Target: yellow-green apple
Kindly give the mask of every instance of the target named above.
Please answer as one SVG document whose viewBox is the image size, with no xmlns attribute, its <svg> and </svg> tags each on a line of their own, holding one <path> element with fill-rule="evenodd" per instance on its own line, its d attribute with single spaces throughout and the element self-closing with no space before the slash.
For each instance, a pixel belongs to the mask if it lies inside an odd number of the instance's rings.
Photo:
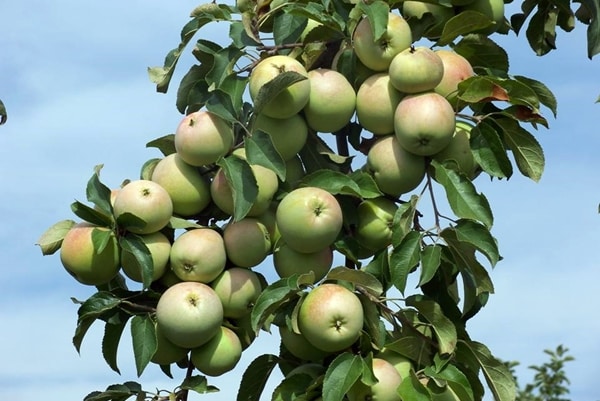
<svg viewBox="0 0 600 401">
<path fill-rule="evenodd" d="M 402 379 L 399 374 L 389 361 L 378 358 L 373 358 L 372 365 L 373 373 L 378 382 L 371 386 L 366 385 L 362 381 L 358 381 L 352 386 L 347 395 L 349 401 L 367 401 L 371 400 L 384 401 L 402 401 L 397 391 Z"/>
<path fill-rule="evenodd" d="M 152 362 L 160 365 L 169 365 L 180 361 L 188 354 L 189 349 L 177 346 L 165 337 L 159 325 L 156 325 L 155 329 L 157 344 L 157 348 L 151 359 Z"/>
<path fill-rule="evenodd" d="M 173 212 L 173 203 L 167 191 L 157 183 L 149 180 L 136 180 L 130 182 L 120 189 L 115 198 L 113 209 L 114 215 L 119 225 L 123 228 L 131 232 L 138 234 L 147 234 L 159 231 L 166 226 L 169 222 Z"/>
<path fill-rule="evenodd" d="M 217 232 L 209 228 L 199 228 L 186 231 L 177 237 L 172 245 L 170 255 L 170 264 L 171 268 L 180 279 L 184 281 L 193 281 L 205 283 L 210 283 L 224 270 L 227 260 L 223 237 Z"/>
<path fill-rule="evenodd" d="M 219 332 L 223 318 L 223 309 L 220 299 L 211 287 L 203 283 L 195 282 L 180 282 L 166 289 L 160 297 L 156 307 L 156 319 L 162 333 L 167 339 L 177 346 L 188 349 L 198 347 L 208 341 Z"/>
<path fill-rule="evenodd" d="M 330 353 L 320 349 L 311 344 L 302 334 L 296 333 L 291 330 L 284 325 L 279 326 L 279 332 L 282 344 L 292 355 L 299 359 L 314 362 L 321 361 L 330 354 Z"/>
<path fill-rule="evenodd" d="M 271 250 L 271 241 L 269 233 L 265 225 L 256 218 L 248 217 L 236 222 L 233 221 L 227 224 L 223 232 L 223 238 L 228 259 L 236 266 L 250 268 L 256 266 L 260 263 L 267 257 Z"/>
<path fill-rule="evenodd" d="M 222 272 L 210 285 L 219 297 L 223 306 L 224 316 L 230 318 L 240 318 L 250 313 L 256 300 L 262 291 L 262 285 L 257 273 L 249 269 L 237 267 L 231 267 Z"/>
<path fill-rule="evenodd" d="M 393 87 L 388 74 L 385 72 L 372 75 L 363 82 L 357 91 L 356 108 L 356 112 L 358 120 L 362 127 L 375 135 L 385 135 L 393 133 L 394 127 L 394 113 L 397 106 L 404 95 Z"/>
<path fill-rule="evenodd" d="M 391 363 L 398 372 L 403 379 L 409 376 L 412 369 L 412 364 L 410 360 L 402 355 L 398 353 L 387 348 L 385 348 L 377 354 L 377 358 L 383 359 Z"/>
<path fill-rule="evenodd" d="M 451 141 L 444 149 L 432 156 L 432 159 L 442 163 L 446 162 L 447 163 L 458 171 L 463 173 L 470 179 L 475 178 L 478 170 L 478 165 L 474 158 L 470 145 L 470 133 L 472 126 L 465 122 L 460 121 L 456 123 L 456 129 Z"/>
<path fill-rule="evenodd" d="M 148 249 L 152 260 L 153 266 L 152 281 L 159 279 L 165 272 L 169 261 L 171 246 L 169 239 L 162 232 L 157 232 L 138 236 Z M 121 264 L 123 271 L 127 277 L 134 281 L 139 282 L 143 281 L 141 269 L 135 256 L 130 252 L 126 251 L 122 251 L 121 258 Z"/>
<path fill-rule="evenodd" d="M 384 193 L 396 197 L 414 190 L 422 181 L 425 175 L 426 169 L 426 165 L 424 157 L 413 154 L 407 151 L 399 145 L 398 141 L 394 135 L 388 135 L 377 140 L 372 146 L 367 155 L 367 161 L 366 168 L 372 175 L 378 187 Z"/>
<path fill-rule="evenodd" d="M 350 290 L 338 284 L 330 283 L 325 283 L 311 290 L 301 303 L 298 315 L 298 326 L 301 334 L 314 346 L 324 351 L 331 352 L 337 352 L 349 348 L 359 337 L 364 323 L 364 313 L 361 302 L 357 296 Z"/>
<path fill-rule="evenodd" d="M 312 253 L 305 253 L 299 252 L 293 249 L 284 242 L 280 241 L 273 253 L 273 264 L 277 273 L 280 278 L 290 277 L 294 274 L 305 274 L 312 271 L 314 274 L 314 282 L 317 282 L 324 278 L 329 271 L 333 263 L 333 252 L 331 248 L 327 247 Z"/>
<path fill-rule="evenodd" d="M 356 94 L 353 87 L 343 74 L 331 69 L 319 68 L 308 72 L 309 81 L 311 86 L 309 100 L 304 109 L 304 113 L 308 126 L 318 132 L 335 132 L 341 129 L 348 124 L 355 111 L 356 101 Z"/>
<path fill-rule="evenodd" d="M 476 32 L 488 35 L 497 31 L 504 24 L 505 5 L 503 0 L 475 0 L 461 8 L 464 10 L 478 11 L 486 16 L 495 23 L 494 25 Z"/>
<path fill-rule="evenodd" d="M 202 176 L 197 168 L 186 163 L 181 158 L 177 153 L 173 153 L 160 160 L 156 165 L 151 176 L 151 180 L 162 186 L 169 194 L 173 203 L 173 213 L 186 217 L 195 215 L 203 210 L 210 202 L 210 191 L 208 181 Z"/>
<path fill-rule="evenodd" d="M 448 100 L 455 110 L 461 110 L 464 106 L 457 97 L 458 86 L 460 82 L 475 75 L 474 71 L 469 61 L 459 54 L 451 50 L 444 49 L 436 50 L 437 55 L 441 58 L 444 66 L 444 73 L 441 81 L 433 90 L 443 96 Z"/>
<path fill-rule="evenodd" d="M 215 336 L 206 343 L 197 348 L 193 348 L 190 353 L 190 359 L 194 366 L 202 373 L 209 376 L 219 376 L 233 369 L 240 360 L 242 352 L 242 346 L 240 341 L 234 331 L 224 326 L 222 326 Z"/>
<path fill-rule="evenodd" d="M 436 39 L 441 35 L 446 22 L 455 15 L 454 9 L 453 8 L 423 1 L 419 1 L 407 0 L 402 3 L 402 14 L 408 21 L 412 18 L 421 19 L 427 14 L 430 14 L 433 19 L 432 23 L 426 29 L 424 33 L 425 36 L 430 39 Z"/>
<path fill-rule="evenodd" d="M 63 239 L 60 250 L 60 260 L 65 269 L 78 281 L 83 284 L 90 285 L 100 285 L 108 282 L 118 274 L 120 263 L 120 252 L 116 238 L 108 228 L 96 226 L 85 222 L 80 222 L 71 227 Z M 108 235 L 108 240 L 103 248 L 99 248 L 101 242 L 98 237 Z"/>
<path fill-rule="evenodd" d="M 308 136 L 308 127 L 303 117 L 296 113 L 290 117 L 282 119 L 271 118 L 264 114 L 259 114 L 254 121 L 252 129 L 254 132 L 258 130 L 265 132 L 270 135 L 271 140 L 275 148 L 284 160 L 287 161 L 295 157 L 305 144 Z"/>
<path fill-rule="evenodd" d="M 258 95 L 261 88 L 280 74 L 289 71 L 295 72 L 308 77 L 308 74 L 304 66 L 297 60 L 292 57 L 285 55 L 274 55 L 261 60 L 253 69 L 249 78 L 249 92 L 252 100 L 256 101 Z M 287 87 L 267 102 L 262 110 L 262 113 L 273 118 L 288 118 L 300 112 L 309 100 L 310 90 L 310 82 L 306 79 L 295 83 Z"/>
<path fill-rule="evenodd" d="M 385 197 L 379 197 L 377 198 L 364 200 L 357 207 L 357 215 L 356 238 L 361 245 L 373 251 L 377 251 L 390 245 L 391 241 L 394 215 L 398 207 L 396 203 Z"/>
<path fill-rule="evenodd" d="M 456 120 L 454 110 L 448 101 L 442 96 L 434 92 L 421 93 L 409 95 L 403 98 L 396 109 L 394 117 L 394 127 L 395 135 L 401 147 L 414 154 L 424 156 L 430 156 L 440 151 L 449 144 L 454 133 Z"/>
<path fill-rule="evenodd" d="M 394 56 L 412 44 L 412 35 L 410 27 L 404 18 L 397 14 L 393 13 L 389 13 L 386 29 L 382 37 L 376 40 L 373 32 L 373 28 L 368 18 L 364 17 L 357 25 L 352 37 L 354 50 L 359 60 L 367 67 L 375 71 L 383 71 L 387 70 Z"/>
<path fill-rule="evenodd" d="M 193 166 L 202 166 L 214 163 L 220 158 L 228 154 L 233 146 L 234 138 L 234 132 L 231 124 L 220 117 L 203 109 L 189 114 L 182 119 L 175 132 L 174 144 L 177 152 L 184 161 Z"/>
<path fill-rule="evenodd" d="M 282 239 L 293 249 L 299 252 L 310 253 L 318 251 L 330 246 L 336 239 L 342 227 L 343 217 L 341 208 L 336 198 L 325 190 L 315 187 L 301 187 L 290 192 L 280 201 L 276 213 L 276 224 Z"/>
<path fill-rule="evenodd" d="M 444 70 L 444 66 L 442 60 L 434 51 L 427 47 L 422 46 L 416 47 L 411 46 L 396 55 L 390 65 L 388 72 L 391 84 L 398 90 L 405 93 L 415 93 L 433 90 L 440 82 L 443 76 Z"/>
</svg>

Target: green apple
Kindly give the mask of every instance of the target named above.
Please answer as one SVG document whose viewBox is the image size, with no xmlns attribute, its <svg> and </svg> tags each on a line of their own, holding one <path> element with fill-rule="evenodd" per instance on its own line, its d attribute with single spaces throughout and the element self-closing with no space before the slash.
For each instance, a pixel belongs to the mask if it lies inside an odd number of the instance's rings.
<svg viewBox="0 0 600 401">
<path fill-rule="evenodd" d="M 151 176 L 151 180 L 162 186 L 169 194 L 173 203 L 173 213 L 186 217 L 195 215 L 203 210 L 211 201 L 210 194 L 209 183 L 200 173 L 198 169 L 184 162 L 177 153 L 173 153 L 160 160 L 156 165 Z"/>
<path fill-rule="evenodd" d="M 219 298 L 212 288 L 204 283 L 194 282 L 181 282 L 169 287 L 160 297 L 156 307 L 156 314 L 157 324 L 166 338 L 174 344 L 180 347 L 189 349 L 197 347 L 207 342 L 219 332 L 223 318 L 223 307 Z"/>
<path fill-rule="evenodd" d="M 161 365 L 169 365 L 178 362 L 187 356 L 189 349 L 177 346 L 165 337 L 160 326 L 156 325 L 155 330 L 156 334 L 157 348 L 151 359 L 152 362 Z"/>
<path fill-rule="evenodd" d="M 475 75 L 474 71 L 468 60 L 454 51 L 445 49 L 440 49 L 435 51 L 442 60 L 444 67 L 444 73 L 441 81 L 434 89 L 435 92 L 445 97 L 450 103 L 456 111 L 458 111 L 464 108 L 465 104 L 458 99 L 457 96 L 458 85 L 464 80 L 469 78 Z"/>
<path fill-rule="evenodd" d="M 385 197 L 379 197 L 377 198 L 364 200 L 358 205 L 357 212 L 356 238 L 361 245 L 373 251 L 377 251 L 390 245 L 392 236 L 392 231 L 394 215 L 398 208 L 396 203 Z"/>
<path fill-rule="evenodd" d="M 383 359 L 391 363 L 398 372 L 403 379 L 409 376 L 412 369 L 412 364 L 410 360 L 402 355 L 389 349 L 385 348 L 377 354 L 377 358 Z"/>
<path fill-rule="evenodd" d="M 308 126 L 318 132 L 329 132 L 333 133 L 341 129 L 348 124 L 355 111 L 356 103 L 356 94 L 350 82 L 340 73 L 331 69 L 319 68 L 308 72 L 310 84 L 310 93 L 309 100 L 304 109 L 304 113 Z"/>
<path fill-rule="evenodd" d="M 253 132 L 260 130 L 269 134 L 275 148 L 284 160 L 287 161 L 295 157 L 305 144 L 308 136 L 308 127 L 303 117 L 296 113 L 289 118 L 279 119 L 269 117 L 264 114 L 259 114 L 254 121 L 252 128 Z"/>
<path fill-rule="evenodd" d="M 301 303 L 298 315 L 298 326 L 301 334 L 314 346 L 324 351 L 331 352 L 341 351 L 351 346 L 359 337 L 362 330 L 364 319 L 364 313 L 361 302 L 353 292 L 338 284 L 326 283 L 318 286 L 311 290 Z"/>
<path fill-rule="evenodd" d="M 362 127 L 375 135 L 385 135 L 393 133 L 394 129 L 394 113 L 397 106 L 404 95 L 392 86 L 389 75 L 385 72 L 372 75 L 363 82 L 357 91 L 356 108 L 356 113 L 358 120 Z"/>
<path fill-rule="evenodd" d="M 175 132 L 174 144 L 177 152 L 182 159 L 187 163 L 193 166 L 202 166 L 214 163 L 220 158 L 228 154 L 233 146 L 234 136 L 232 125 L 218 116 L 205 110 L 201 110 L 189 114 L 182 119 Z"/>
<path fill-rule="evenodd" d="M 372 146 L 367 155 L 367 161 L 366 168 L 372 175 L 378 187 L 384 193 L 396 197 L 414 190 L 424 180 L 426 169 L 426 163 L 424 157 L 413 154 L 403 149 L 394 135 L 388 135 L 377 140 Z"/>
<path fill-rule="evenodd" d="M 60 250 L 60 260 L 65 269 L 78 281 L 83 284 L 90 285 L 100 285 L 108 282 L 118 274 L 120 263 L 120 252 L 116 238 L 108 228 L 96 226 L 85 222 L 80 222 L 71 227 L 63 239 Z M 100 236 L 108 235 L 108 241 L 103 249 L 98 248 L 99 241 L 93 239 Z"/>
<path fill-rule="evenodd" d="M 282 344 L 292 355 L 299 359 L 314 362 L 321 361 L 330 354 L 330 353 L 317 348 L 313 345 L 302 335 L 294 332 L 285 326 L 279 326 L 279 332 Z"/>
<path fill-rule="evenodd" d="M 273 253 L 273 264 L 277 273 L 280 278 L 290 277 L 294 274 L 305 274 L 312 271 L 314 274 L 314 282 L 317 282 L 324 278 L 329 271 L 333 263 L 333 250 L 329 247 L 327 247 L 312 253 L 305 253 L 299 252 L 293 249 L 284 242 L 282 240 L 277 246 Z"/>
<path fill-rule="evenodd" d="M 138 234 L 148 234 L 159 231 L 166 226 L 169 222 L 173 212 L 173 203 L 167 191 L 157 183 L 149 180 L 136 180 L 130 182 L 120 189 L 117 194 L 114 201 L 113 212 L 117 223 L 123 228 L 131 232 Z"/>
<path fill-rule="evenodd" d="M 267 257 L 271 250 L 271 241 L 269 233 L 265 225 L 256 218 L 247 217 L 239 221 L 228 223 L 225 227 L 223 234 L 224 243 L 228 259 L 236 266 L 250 268 L 258 265 Z"/>
<path fill-rule="evenodd" d="M 440 151 L 449 144 L 454 133 L 456 120 L 454 110 L 448 101 L 442 96 L 433 91 L 405 96 L 399 104 L 394 114 L 394 131 L 399 144 L 407 151 L 420 156 L 430 156 Z"/>
<path fill-rule="evenodd" d="M 494 22 L 494 24 L 488 28 L 483 29 L 477 32 L 482 34 L 489 35 L 497 31 L 504 24 L 505 16 L 505 5 L 503 0 L 475 0 L 461 8 L 464 10 L 478 11 L 486 16 Z"/>
<path fill-rule="evenodd" d="M 217 334 L 206 343 L 197 348 L 193 348 L 190 353 L 190 359 L 194 366 L 202 373 L 209 376 L 219 376 L 232 370 L 240 360 L 242 352 L 242 346 L 240 341 L 235 332 L 226 327 L 221 326 Z"/>
<path fill-rule="evenodd" d="M 336 239 L 342 227 L 343 217 L 341 208 L 336 198 L 328 192 L 320 188 L 314 187 L 301 187 L 290 192 L 282 199 L 277 208 L 276 215 L 276 224 L 282 239 L 293 249 L 299 252 L 309 253 L 316 252 L 330 246 Z"/>
<path fill-rule="evenodd" d="M 256 101 L 261 88 L 280 74 L 289 71 L 296 72 L 307 77 L 308 74 L 304 66 L 298 60 L 286 55 L 274 55 L 261 60 L 253 69 L 249 78 L 249 92 L 252 100 Z M 273 98 L 269 100 L 263 108 L 262 113 L 273 118 L 288 118 L 300 112 L 309 100 L 310 90 L 310 81 L 307 79 L 295 83 L 284 89 Z"/>
<path fill-rule="evenodd" d="M 402 3 L 402 14 L 408 21 L 412 18 L 421 19 L 427 14 L 431 14 L 433 20 L 432 24 L 427 27 L 424 33 L 425 36 L 430 39 L 437 39 L 441 35 L 446 22 L 455 15 L 454 9 L 452 7 L 448 7 L 437 4 L 420 1 L 407 0 Z"/>
<path fill-rule="evenodd" d="M 379 381 L 371 386 L 365 385 L 362 381 L 358 381 L 352 386 L 347 395 L 349 401 L 368 401 L 372 400 L 383 401 L 402 401 L 397 391 L 402 379 L 399 374 L 389 361 L 378 358 L 373 358 L 372 367 L 374 376 Z"/>
<path fill-rule="evenodd" d="M 443 76 L 444 70 L 444 66 L 442 60 L 434 51 L 427 47 L 411 47 L 395 55 L 390 65 L 388 72 L 391 84 L 398 90 L 405 93 L 415 93 L 433 90 L 440 82 Z"/>
<path fill-rule="evenodd" d="M 228 318 L 240 318 L 250 313 L 258 297 L 262 291 L 262 285 L 260 280 L 258 274 L 249 269 L 237 267 L 233 267 L 225 270 L 211 283 L 211 286 L 220 299 L 223 306 L 224 316 Z"/>
<path fill-rule="evenodd" d="M 404 18 L 397 14 L 393 13 L 389 13 L 386 30 L 382 37 L 375 41 L 372 26 L 368 18 L 364 17 L 357 25 L 352 37 L 354 50 L 359 60 L 367 67 L 374 71 L 383 71 L 387 70 L 394 56 L 412 44 L 412 35 L 410 27 Z"/>
<path fill-rule="evenodd" d="M 153 263 L 153 268 L 152 281 L 159 279 L 165 272 L 169 261 L 171 246 L 169 239 L 162 232 L 153 233 L 139 236 L 142 241 L 148 249 Z M 123 250 L 121 256 L 121 264 L 123 271 L 127 277 L 134 281 L 139 282 L 143 282 L 141 269 L 134 255 L 130 252 Z"/>
<path fill-rule="evenodd" d="M 470 133 L 472 126 L 464 122 L 457 122 L 455 132 L 450 142 L 443 150 L 432 156 L 432 159 L 442 163 L 446 162 L 457 170 L 463 173 L 471 179 L 475 178 L 478 170 L 478 165 L 474 158 L 470 145 Z"/>
<path fill-rule="evenodd" d="M 223 238 L 218 232 L 209 228 L 199 228 L 187 231 L 178 236 L 172 244 L 170 255 L 170 262 L 171 268 L 180 279 L 184 281 L 193 281 L 205 283 L 209 283 L 222 273 L 225 267 L 227 259 Z"/>
</svg>

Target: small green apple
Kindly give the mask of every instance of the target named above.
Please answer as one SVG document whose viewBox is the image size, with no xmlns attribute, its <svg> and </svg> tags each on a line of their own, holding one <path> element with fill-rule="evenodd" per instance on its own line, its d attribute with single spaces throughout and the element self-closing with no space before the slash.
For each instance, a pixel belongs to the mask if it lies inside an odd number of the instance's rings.
<svg viewBox="0 0 600 401">
<path fill-rule="evenodd" d="M 242 350 L 241 343 L 235 332 L 226 327 L 221 326 L 219 332 L 206 343 L 197 348 L 193 348 L 190 353 L 190 359 L 194 366 L 202 373 L 209 376 L 219 376 L 232 370 L 237 364 L 241 358 Z"/>
<path fill-rule="evenodd" d="M 215 279 L 224 270 L 227 259 L 224 243 L 222 236 L 214 230 L 207 228 L 199 228 L 186 231 L 177 237 L 172 245 L 170 255 L 170 262 L 171 268 L 180 279 L 186 281 L 195 281 L 205 283 L 209 283 Z"/>
<path fill-rule="evenodd" d="M 399 53 L 393 58 L 388 71 L 391 84 L 398 90 L 405 93 L 417 93 L 432 90 L 439 84 L 442 79 L 444 71 L 444 66 L 442 60 L 434 51 L 427 47 L 411 47 Z"/>
<path fill-rule="evenodd" d="M 390 245 L 392 236 L 392 230 L 394 215 L 398 207 L 396 203 L 385 197 L 379 197 L 377 198 L 364 200 L 358 205 L 357 212 L 357 218 L 356 237 L 360 244 L 369 249 L 375 251 L 382 249 Z"/>
<path fill-rule="evenodd" d="M 257 273 L 245 268 L 235 267 L 225 269 L 211 284 L 211 286 L 220 299 L 223 306 L 224 316 L 230 318 L 240 318 L 250 313 L 258 297 L 262 291 L 262 285 Z"/>
<path fill-rule="evenodd" d="M 281 119 L 271 118 L 264 114 L 259 114 L 254 121 L 252 128 L 253 132 L 260 130 L 269 134 L 275 148 L 284 160 L 287 161 L 295 157 L 305 144 L 308 136 L 308 127 L 303 117 L 299 114 L 295 114 L 290 117 Z"/>
<path fill-rule="evenodd" d="M 329 247 L 327 247 L 312 253 L 304 253 L 296 251 L 289 246 L 285 242 L 280 241 L 273 253 L 273 264 L 277 273 L 280 278 L 290 277 L 294 274 L 305 274 L 312 271 L 314 274 L 314 282 L 317 282 L 324 278 L 329 271 L 333 263 L 333 250 Z"/>
<path fill-rule="evenodd" d="M 136 234 L 148 234 L 159 231 L 166 226 L 169 222 L 173 212 L 173 204 L 168 192 L 161 186 L 157 183 L 149 180 L 136 180 L 130 182 L 120 189 L 115 197 L 113 211 L 117 223 L 125 229 Z"/>
<path fill-rule="evenodd" d="M 169 365 L 178 362 L 184 358 L 185 358 L 188 353 L 189 349 L 177 346 L 165 337 L 160 326 L 156 325 L 155 329 L 157 342 L 157 348 L 151 359 L 152 362 L 160 365 Z"/>
<path fill-rule="evenodd" d="M 284 326 L 279 326 L 279 332 L 282 344 L 292 355 L 299 359 L 314 362 L 321 361 L 331 353 L 321 350 L 313 345 L 301 334 L 296 333 Z"/>
<path fill-rule="evenodd" d="M 356 112 L 359 123 L 367 130 L 376 135 L 385 135 L 393 133 L 394 129 L 394 113 L 397 106 L 404 95 L 391 85 L 389 74 L 386 72 L 372 75 L 365 80 L 358 89 L 356 103 Z"/>
<path fill-rule="evenodd" d="M 233 221 L 227 224 L 223 232 L 223 238 L 228 259 L 235 265 L 241 267 L 250 268 L 258 265 L 267 257 L 271 250 L 271 241 L 269 233 L 265 225 L 256 218 L 248 217 L 236 222 Z"/>
</svg>

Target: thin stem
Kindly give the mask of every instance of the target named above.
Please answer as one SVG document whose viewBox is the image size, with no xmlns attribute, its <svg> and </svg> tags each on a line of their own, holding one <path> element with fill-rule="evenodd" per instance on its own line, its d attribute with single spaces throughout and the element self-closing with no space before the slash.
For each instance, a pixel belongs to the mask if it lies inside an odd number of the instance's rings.
<svg viewBox="0 0 600 401">
<path fill-rule="evenodd" d="M 188 401 L 189 389 L 184 389 L 179 392 L 178 397 L 178 401 Z M 190 378 L 192 375 L 195 367 L 194 366 L 191 360 L 189 360 L 185 378 L 186 380 Z"/>
<path fill-rule="evenodd" d="M 430 196 L 434 213 L 435 225 L 439 231 L 441 227 L 440 220 L 441 213 L 440 215 L 435 198 L 435 194 L 434 196 L 432 181 L 431 176 L 428 171 L 426 175 L 427 177 L 427 186 Z"/>
</svg>

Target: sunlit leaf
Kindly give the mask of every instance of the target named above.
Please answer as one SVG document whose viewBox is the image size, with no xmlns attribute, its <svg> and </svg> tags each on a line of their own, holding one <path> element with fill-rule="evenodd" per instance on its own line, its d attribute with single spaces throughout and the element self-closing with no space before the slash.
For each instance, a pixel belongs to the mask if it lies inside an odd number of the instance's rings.
<svg viewBox="0 0 600 401">
<path fill-rule="evenodd" d="M 397 246 L 395 246 L 391 254 L 390 261 L 390 275 L 392 284 L 400 291 L 403 293 L 405 291 L 409 273 L 420 262 L 421 244 L 421 233 L 417 231 L 410 231 Z"/>
<path fill-rule="evenodd" d="M 441 307 L 436 302 L 421 295 L 412 295 L 406 299 L 406 305 L 415 307 L 424 318 L 430 323 L 438 341 L 438 345 L 440 354 L 451 354 L 453 353 L 457 343 L 457 332 L 455 327 L 451 320 L 443 314 Z"/>
<path fill-rule="evenodd" d="M 363 372 L 364 364 L 361 356 L 346 352 L 337 356 L 331 363 L 327 369 L 323 384 L 323 399 L 330 401 L 341 401 L 352 386 L 360 377 Z"/>
<path fill-rule="evenodd" d="M 41 235 L 36 244 L 36 245 L 40 246 L 43 255 L 49 255 L 53 254 L 60 249 L 61 244 L 64 237 L 67 233 L 76 223 L 75 221 L 69 219 L 67 220 L 63 220 L 54 224 L 50 227 Z"/>
</svg>

